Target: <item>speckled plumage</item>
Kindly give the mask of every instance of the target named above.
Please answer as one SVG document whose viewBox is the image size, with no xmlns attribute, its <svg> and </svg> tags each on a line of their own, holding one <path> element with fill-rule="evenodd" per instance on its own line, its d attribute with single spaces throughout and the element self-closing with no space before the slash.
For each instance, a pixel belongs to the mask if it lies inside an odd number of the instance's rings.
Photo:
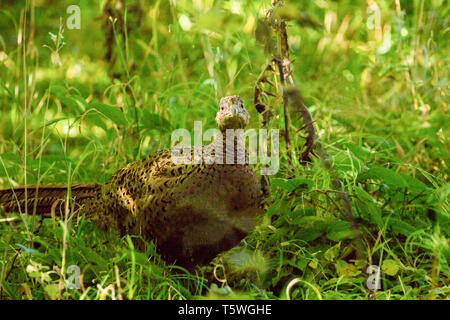
<svg viewBox="0 0 450 320">
<path fill-rule="evenodd" d="M 236 246 L 257 223 L 261 215 L 261 195 L 257 177 L 246 156 L 243 164 L 223 164 L 204 162 L 197 164 L 174 164 L 170 150 L 164 150 L 146 158 L 129 164 L 115 173 L 107 184 L 102 185 L 94 184 L 85 185 L 77 184 L 71 186 L 72 196 L 83 212 L 102 229 L 117 228 L 122 235 L 128 234 L 139 235 L 149 241 L 154 239 L 158 250 L 166 261 L 188 267 L 207 263 L 219 253 Z M 248 121 L 248 114 L 244 108 L 240 96 L 222 98 L 216 119 L 220 130 L 244 128 Z M 49 212 L 57 199 L 65 199 L 67 186 L 39 186 L 38 200 L 36 205 L 37 213 Z M 225 133 L 223 139 L 219 138 L 209 145 L 201 147 L 206 158 L 216 157 L 225 160 L 226 154 L 242 152 L 246 155 L 246 151 L 234 140 L 230 143 L 226 143 Z M 7 212 L 18 210 L 17 199 L 22 201 L 20 208 L 24 209 L 24 188 L 13 190 L 0 190 L 0 203 Z M 36 188 L 28 187 L 28 211 L 32 212 Z M 137 248 L 142 248 L 142 243 L 136 241 Z"/>
</svg>

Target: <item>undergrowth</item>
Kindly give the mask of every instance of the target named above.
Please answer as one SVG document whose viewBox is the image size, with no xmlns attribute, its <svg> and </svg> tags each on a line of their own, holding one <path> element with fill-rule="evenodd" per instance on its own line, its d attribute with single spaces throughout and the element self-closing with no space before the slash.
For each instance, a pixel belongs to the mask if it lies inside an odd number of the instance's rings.
<svg viewBox="0 0 450 320">
<path fill-rule="evenodd" d="M 240 245 L 193 272 L 163 263 L 150 242 L 145 253 L 133 249 L 131 237 L 120 238 L 115 232 L 103 233 L 84 217 L 63 215 L 53 220 L 21 215 L 0 215 L 0 299 L 189 299 L 206 298 L 281 299 L 449 299 L 449 200 L 450 118 L 448 114 L 448 3 L 442 0 L 386 1 L 288 1 L 276 12 L 276 18 L 286 20 L 293 76 L 313 119 L 318 138 L 329 156 L 332 171 L 317 154 L 306 164 L 300 160 L 301 147 L 305 144 L 302 119 L 291 110 L 289 128 L 293 159 L 286 154 L 283 100 L 276 71 L 270 79 L 275 95 L 267 100 L 274 112 L 269 127 L 282 129 L 279 173 L 269 177 L 270 191 L 263 221 Z M 261 128 L 261 117 L 253 104 L 254 85 L 277 44 L 263 20 L 271 1 L 237 1 L 187 0 L 154 2 L 109 0 L 104 2 L 78 1 L 81 12 L 81 30 L 66 28 L 68 1 L 2 2 L 0 13 L 0 186 L 4 188 L 37 183 L 104 182 L 126 163 L 171 146 L 170 133 L 177 128 L 193 129 L 193 121 L 202 121 L 205 128 L 214 128 L 217 102 L 224 95 L 239 94 L 251 115 L 249 128 Z M 370 291 L 370 266 L 381 268 L 381 287 Z M 69 266 L 80 267 L 80 289 L 68 289 L 67 283 L 75 273 Z M 341 201 L 343 192 L 349 201 Z M 353 218 L 346 214 L 350 206 Z"/>
</svg>

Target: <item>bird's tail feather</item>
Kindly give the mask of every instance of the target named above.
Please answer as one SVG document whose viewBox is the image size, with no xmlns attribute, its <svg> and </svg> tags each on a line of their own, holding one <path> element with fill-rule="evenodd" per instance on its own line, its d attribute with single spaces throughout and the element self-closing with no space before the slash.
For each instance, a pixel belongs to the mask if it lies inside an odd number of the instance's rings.
<svg viewBox="0 0 450 320">
<path fill-rule="evenodd" d="M 7 213 L 15 212 L 42 215 L 50 214 L 55 209 L 65 203 L 69 189 L 70 191 L 70 197 L 78 207 L 86 203 L 94 201 L 100 197 L 101 188 L 99 184 L 73 184 L 69 186 L 64 184 L 50 184 L 46 185 L 30 185 L 26 187 L 20 187 L 12 189 L 8 189 L 0 190 L 0 208 Z"/>
</svg>

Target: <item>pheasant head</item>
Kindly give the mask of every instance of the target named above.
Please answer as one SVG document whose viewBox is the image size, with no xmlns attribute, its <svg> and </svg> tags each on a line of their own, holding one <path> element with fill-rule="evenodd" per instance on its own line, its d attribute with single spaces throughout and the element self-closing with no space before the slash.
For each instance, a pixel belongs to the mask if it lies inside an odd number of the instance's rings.
<svg viewBox="0 0 450 320">
<path fill-rule="evenodd" d="M 221 131 L 225 131 L 227 129 L 243 129 L 248 124 L 250 116 L 246 109 L 244 107 L 243 101 L 241 97 L 235 95 L 222 98 L 219 104 L 219 111 L 217 112 L 216 119 L 218 126 Z"/>
</svg>

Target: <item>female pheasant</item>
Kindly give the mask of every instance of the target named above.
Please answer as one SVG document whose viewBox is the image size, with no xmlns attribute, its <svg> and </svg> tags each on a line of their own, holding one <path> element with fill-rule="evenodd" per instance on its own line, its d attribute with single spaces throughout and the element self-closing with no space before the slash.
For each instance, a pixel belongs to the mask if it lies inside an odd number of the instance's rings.
<svg viewBox="0 0 450 320">
<path fill-rule="evenodd" d="M 148 241 L 155 240 L 157 249 L 166 261 L 190 268 L 196 265 L 206 264 L 219 253 L 230 249 L 236 245 L 254 228 L 262 214 L 260 188 L 255 171 L 248 162 L 248 157 L 244 146 L 235 137 L 227 138 L 226 129 L 242 129 L 248 124 L 249 116 L 239 95 L 221 98 L 216 118 L 220 133 L 210 145 L 200 147 L 197 151 L 193 149 L 185 150 L 182 154 L 192 156 L 200 150 L 203 157 L 200 163 L 174 161 L 173 150 L 164 150 L 146 158 L 129 164 L 115 173 L 106 184 L 73 184 L 70 188 L 72 197 L 79 210 L 103 229 L 117 228 L 121 235 L 129 234 L 141 236 Z M 27 199 L 25 199 L 25 188 L 0 190 L 0 206 L 7 212 L 25 211 L 25 201 L 27 205 L 27 211 L 42 214 L 49 213 L 58 200 L 64 201 L 67 196 L 67 185 L 42 185 L 37 190 L 35 186 L 27 186 Z M 142 243 L 137 242 L 138 248 L 142 248 Z"/>
</svg>

